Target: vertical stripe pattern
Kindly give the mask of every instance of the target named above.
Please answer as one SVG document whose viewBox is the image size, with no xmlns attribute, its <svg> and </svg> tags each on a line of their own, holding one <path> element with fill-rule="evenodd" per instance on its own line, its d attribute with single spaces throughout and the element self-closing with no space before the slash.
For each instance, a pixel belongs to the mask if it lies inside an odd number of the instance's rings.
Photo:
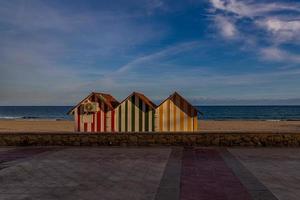
<svg viewBox="0 0 300 200">
<path fill-rule="evenodd" d="M 156 120 L 158 124 L 156 131 L 162 131 L 160 132 L 169 131 L 173 132 L 178 131 L 197 131 L 198 126 L 197 125 L 198 122 L 197 117 L 197 111 L 185 100 L 176 94 L 169 98 L 158 107 L 156 109 L 156 114 L 157 118 Z"/>
<path fill-rule="evenodd" d="M 153 109 L 147 104 L 137 95 L 132 95 L 132 96 L 120 104 L 115 110 L 116 120 L 117 118 L 118 130 L 120 132 L 150 132 L 155 131 L 155 122 L 154 118 L 155 110 Z"/>
<path fill-rule="evenodd" d="M 117 129 L 115 129 L 116 126 L 115 111 L 110 109 L 109 108 L 104 102 L 99 102 L 99 104 L 98 111 L 94 113 L 88 113 L 90 114 L 84 113 L 80 113 L 80 105 L 77 109 L 77 112 L 75 112 L 75 130 L 81 132 L 113 132 Z"/>
<path fill-rule="evenodd" d="M 83 103 L 98 101 L 98 111 L 94 113 L 82 113 L 81 110 L 83 105 L 78 106 L 74 113 L 75 125 L 75 131 L 84 132 L 113 132 L 117 131 L 122 132 L 142 132 L 165 131 L 198 131 L 198 126 L 197 111 L 185 100 L 179 95 L 174 94 L 155 109 L 150 106 L 138 95 L 133 95 L 113 110 L 102 100 L 98 100 L 95 98 L 88 99 Z"/>
</svg>

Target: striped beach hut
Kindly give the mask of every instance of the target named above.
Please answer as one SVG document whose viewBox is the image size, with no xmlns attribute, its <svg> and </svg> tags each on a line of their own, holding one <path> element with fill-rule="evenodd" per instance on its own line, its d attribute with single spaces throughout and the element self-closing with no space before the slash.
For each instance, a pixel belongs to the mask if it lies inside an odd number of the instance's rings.
<svg viewBox="0 0 300 200">
<path fill-rule="evenodd" d="M 140 93 L 134 92 L 124 100 L 115 108 L 116 126 L 116 130 L 120 132 L 150 132 L 155 131 L 155 111 L 156 105 L 144 95 Z"/>
<path fill-rule="evenodd" d="M 197 118 L 198 110 L 180 95 L 176 92 L 175 92 L 171 95 L 160 104 L 156 109 L 156 131 L 162 131 L 160 132 L 169 131 L 197 131 L 198 123 Z"/>
<path fill-rule="evenodd" d="M 120 104 L 114 97 L 109 94 L 93 92 L 85 98 L 70 110 L 68 114 L 74 115 L 75 127 L 75 131 L 82 132 L 115 132 L 115 108 Z"/>
</svg>

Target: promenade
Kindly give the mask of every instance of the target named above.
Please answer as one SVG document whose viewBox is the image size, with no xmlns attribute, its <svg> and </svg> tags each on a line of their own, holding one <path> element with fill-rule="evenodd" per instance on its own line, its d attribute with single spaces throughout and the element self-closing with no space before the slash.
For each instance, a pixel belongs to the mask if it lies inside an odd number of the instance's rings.
<svg viewBox="0 0 300 200">
<path fill-rule="evenodd" d="M 278 200 L 295 200 L 300 198 L 300 153 L 299 148 L 217 148 L 209 147 L 205 148 L 199 147 L 191 148 L 175 147 L 38 147 L 0 147 L 0 200 L 39 199 L 47 200 L 54 199 L 121 200 L 202 200 L 246 200 L 251 199 Z"/>
</svg>

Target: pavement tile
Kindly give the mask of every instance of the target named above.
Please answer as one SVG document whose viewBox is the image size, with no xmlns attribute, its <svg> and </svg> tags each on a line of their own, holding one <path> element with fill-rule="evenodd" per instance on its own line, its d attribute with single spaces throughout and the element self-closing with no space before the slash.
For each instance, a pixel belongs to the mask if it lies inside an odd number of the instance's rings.
<svg viewBox="0 0 300 200">
<path fill-rule="evenodd" d="M 260 181 L 246 168 L 237 160 L 235 156 L 234 156 L 229 152 L 225 149 L 219 149 L 220 154 L 223 158 L 229 168 L 231 168 L 234 173 L 239 179 L 242 183 L 247 189 L 251 196 L 253 200 L 263 199 L 266 200 L 277 200 L 277 199 Z"/>
<path fill-rule="evenodd" d="M 299 148 L 231 148 L 227 150 L 235 157 L 236 161 L 237 160 L 258 180 L 264 188 L 264 190 L 260 187 L 255 186 L 252 180 L 252 188 L 259 190 L 259 194 L 255 195 L 259 198 L 256 199 L 272 199 L 270 196 L 273 195 L 273 199 L 287 200 L 299 200 L 300 194 L 300 153 Z M 242 178 L 247 178 L 247 173 L 243 173 Z M 267 190 L 272 194 L 263 194 L 265 190 Z"/>
<path fill-rule="evenodd" d="M 196 149 L 187 149 L 183 151 L 182 169 L 181 180 L 181 200 L 190 200 L 194 199 L 201 200 L 210 200 L 208 199 L 220 200 L 235 199 L 244 200 L 251 199 L 249 194 L 240 182 L 238 178 L 233 174 L 217 151 L 213 149 L 201 148 Z"/>
<path fill-rule="evenodd" d="M 15 194 L 23 191 L 24 198 L 35 199 L 73 199 L 89 199 L 87 200 L 100 199 L 114 200 L 121 199 L 142 199 L 149 200 L 154 198 L 171 151 L 171 148 L 89 148 L 65 148 L 58 151 L 53 151 L 45 154 L 41 154 L 44 150 L 34 150 L 28 149 L 21 153 L 17 153 L 16 156 L 9 156 L 2 154 L 2 160 L 8 161 L 17 158 L 23 160 L 7 168 L 0 170 L 0 191 L 5 193 L 0 193 L 5 195 L 5 199 L 15 200 Z M 0 200 L 4 199 L 4 195 L 0 195 Z"/>
<path fill-rule="evenodd" d="M 164 174 L 162 178 L 158 189 L 155 198 L 155 200 L 179 200 L 180 196 L 180 185 L 182 154 L 182 148 L 173 148 L 164 171 Z"/>
</svg>

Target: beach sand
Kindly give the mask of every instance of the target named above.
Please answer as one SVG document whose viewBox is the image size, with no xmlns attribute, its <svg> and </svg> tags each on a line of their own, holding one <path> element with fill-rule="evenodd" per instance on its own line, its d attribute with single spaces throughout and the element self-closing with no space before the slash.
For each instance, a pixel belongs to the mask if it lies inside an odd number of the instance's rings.
<svg viewBox="0 0 300 200">
<path fill-rule="evenodd" d="M 22 132 L 26 131 L 39 132 L 66 132 L 70 132 L 74 131 L 74 122 L 72 121 L 65 121 L 45 120 L 0 120 L 0 132 Z"/>
<path fill-rule="evenodd" d="M 226 121 L 201 120 L 199 123 L 199 131 L 231 131 L 254 132 L 283 132 L 300 132 L 300 121 L 236 121 Z M 22 132 L 26 131 L 37 132 L 70 132 L 74 131 L 74 121 L 65 121 L 43 120 L 0 120 L 0 132 Z"/>
</svg>

